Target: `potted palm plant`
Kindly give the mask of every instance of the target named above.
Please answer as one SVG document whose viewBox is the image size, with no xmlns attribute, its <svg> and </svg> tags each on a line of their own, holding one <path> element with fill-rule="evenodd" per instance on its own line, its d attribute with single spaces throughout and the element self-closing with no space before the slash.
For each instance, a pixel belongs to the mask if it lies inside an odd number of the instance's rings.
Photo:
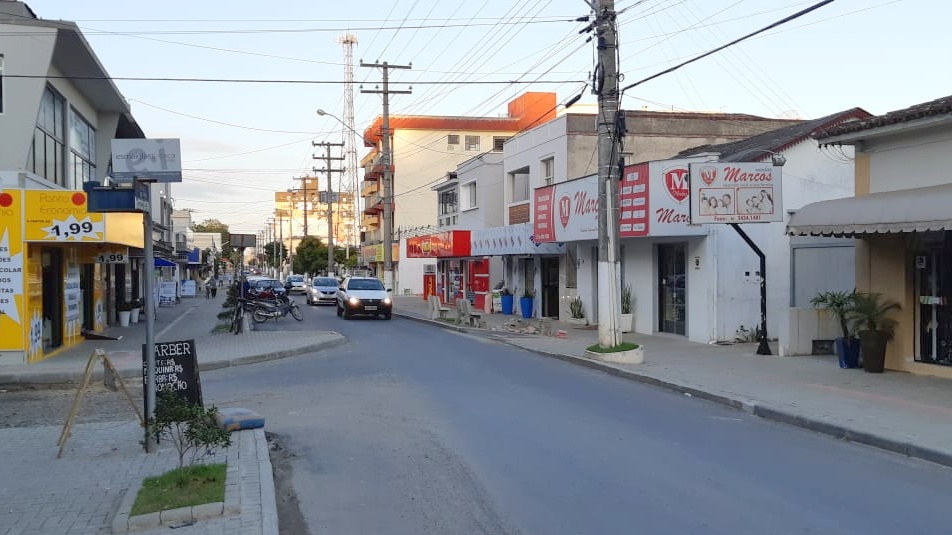
<svg viewBox="0 0 952 535">
<path fill-rule="evenodd" d="M 893 310 L 901 310 L 900 304 L 894 301 L 883 299 L 880 293 L 855 292 L 852 299 L 852 309 L 849 313 L 849 318 L 855 321 L 859 337 L 863 361 L 864 370 L 871 373 L 882 373 L 884 369 L 886 345 L 893 335 L 896 320 L 887 315 Z"/>
<path fill-rule="evenodd" d="M 632 332 L 633 328 L 632 296 L 631 285 L 626 285 L 623 289 L 621 295 L 621 308 L 620 325 L 622 332 Z"/>
<path fill-rule="evenodd" d="M 848 292 L 842 291 L 831 291 L 821 292 L 811 299 L 811 304 L 816 308 L 821 308 L 829 310 L 840 325 L 843 336 L 833 339 L 840 368 L 855 368 L 859 367 L 860 342 L 850 330 L 850 316 L 852 312 L 856 290 Z"/>
<path fill-rule="evenodd" d="M 569 306 L 571 315 L 571 319 L 569 319 L 569 323 L 582 326 L 586 325 L 587 323 L 584 316 L 584 305 L 580 296 L 577 296 L 570 301 Z"/>
</svg>

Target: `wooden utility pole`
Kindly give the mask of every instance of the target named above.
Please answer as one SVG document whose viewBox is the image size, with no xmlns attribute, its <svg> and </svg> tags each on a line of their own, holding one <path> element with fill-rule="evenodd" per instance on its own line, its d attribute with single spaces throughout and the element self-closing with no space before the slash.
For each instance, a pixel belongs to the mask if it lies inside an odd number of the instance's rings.
<svg viewBox="0 0 952 535">
<path fill-rule="evenodd" d="M 320 143 L 312 142 L 313 147 L 321 146 L 325 148 L 325 154 L 322 158 L 316 154 L 311 155 L 314 160 L 324 159 L 326 168 L 321 170 L 314 168 L 312 169 L 315 174 L 322 171 L 327 173 L 327 189 L 325 198 L 321 202 L 326 202 L 327 206 L 328 242 L 327 243 L 328 255 L 327 276 L 333 276 L 334 272 L 335 257 L 334 252 L 334 239 L 333 208 L 336 195 L 333 188 L 332 179 L 332 173 L 343 173 L 342 169 L 335 169 L 331 168 L 331 161 L 343 161 L 344 157 L 331 157 L 331 147 L 343 147 L 344 143 L 332 143 L 326 142 Z"/>
<path fill-rule="evenodd" d="M 392 255 L 393 233 L 393 196 L 392 192 L 393 166 L 390 140 L 391 136 L 389 121 L 389 94 L 410 94 L 411 90 L 389 90 L 389 69 L 411 69 L 413 65 L 392 65 L 385 61 L 381 63 L 366 63 L 361 61 L 359 66 L 380 68 L 382 72 L 382 89 L 365 90 L 361 88 L 361 93 L 373 93 L 382 94 L 383 98 L 382 133 L 382 146 L 381 163 L 384 167 L 383 178 L 383 228 L 384 284 L 387 289 L 393 289 L 393 268 Z"/>
</svg>

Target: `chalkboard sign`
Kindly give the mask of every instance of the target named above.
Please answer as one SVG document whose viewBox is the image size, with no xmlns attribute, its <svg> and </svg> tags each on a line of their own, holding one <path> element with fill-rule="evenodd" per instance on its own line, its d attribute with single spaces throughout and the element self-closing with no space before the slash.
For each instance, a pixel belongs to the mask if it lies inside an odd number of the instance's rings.
<svg viewBox="0 0 952 535">
<path fill-rule="evenodd" d="M 203 402 L 196 350 L 194 340 L 159 342 L 155 343 L 156 391 L 157 395 L 164 391 L 171 391 L 192 404 L 203 406 Z M 143 361 L 143 385 L 147 384 L 146 378 L 147 368 Z"/>
</svg>

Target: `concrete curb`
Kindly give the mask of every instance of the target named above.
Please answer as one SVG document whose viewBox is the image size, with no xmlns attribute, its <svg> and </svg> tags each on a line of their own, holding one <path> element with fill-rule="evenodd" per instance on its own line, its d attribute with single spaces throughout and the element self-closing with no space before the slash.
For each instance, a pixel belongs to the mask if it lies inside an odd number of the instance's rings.
<svg viewBox="0 0 952 535">
<path fill-rule="evenodd" d="M 785 410 L 773 408 L 758 401 L 714 393 L 697 388 L 619 368 L 610 364 L 578 356 L 555 353 L 526 347 L 517 343 L 496 337 L 490 337 L 498 341 L 517 348 L 607 373 L 614 376 L 690 395 L 692 397 L 716 403 L 754 415 L 764 419 L 809 430 L 836 438 L 931 462 L 952 468 L 952 453 L 932 449 L 831 423 Z M 409 315 L 397 314 L 405 318 L 443 327 L 442 323 Z M 469 329 L 456 329 L 451 324 L 450 329 L 466 332 L 473 331 L 491 333 L 492 331 Z"/>
<path fill-rule="evenodd" d="M 339 346 L 347 342 L 347 338 L 337 332 L 329 332 L 334 335 L 332 339 L 295 348 L 256 355 L 252 355 L 230 359 L 204 362 L 199 364 L 200 371 L 205 371 L 281 359 Z M 6 385 L 13 386 L 40 386 L 73 385 L 78 384 L 83 375 L 83 370 L 51 370 L 47 371 L 34 371 L 23 373 L 0 373 L 0 386 Z M 119 374 L 124 379 L 136 379 L 141 378 L 141 371 L 134 369 L 120 369 Z M 92 381 L 102 381 L 103 375 L 101 366 L 97 366 L 93 373 Z"/>
<path fill-rule="evenodd" d="M 263 428 L 257 428 L 254 432 L 256 442 L 257 462 L 259 469 L 259 477 L 261 496 L 262 535 L 278 535 L 278 515 L 276 501 L 276 492 L 273 477 L 273 470 L 270 458 L 270 451 L 266 436 Z"/>
<path fill-rule="evenodd" d="M 161 526 L 174 527 L 174 524 L 193 524 L 198 521 L 241 514 L 240 489 L 242 484 L 237 465 L 244 461 L 239 457 L 238 440 L 234 440 L 228 450 L 226 462 L 225 502 L 215 502 L 145 514 L 132 516 L 131 510 L 142 484 L 142 480 L 135 481 L 130 488 L 125 491 L 118 508 L 111 521 L 111 529 L 113 533 L 125 533 L 156 528 Z M 262 439 L 264 434 L 262 429 L 255 429 L 255 439 L 258 440 L 258 430 Z M 262 490 L 263 504 L 269 498 Z M 270 500 L 274 501 L 274 493 L 272 489 Z M 265 534 L 272 533 L 277 534 L 276 528 L 273 532 L 264 531 Z M 267 443 L 264 449 L 267 453 Z"/>
</svg>

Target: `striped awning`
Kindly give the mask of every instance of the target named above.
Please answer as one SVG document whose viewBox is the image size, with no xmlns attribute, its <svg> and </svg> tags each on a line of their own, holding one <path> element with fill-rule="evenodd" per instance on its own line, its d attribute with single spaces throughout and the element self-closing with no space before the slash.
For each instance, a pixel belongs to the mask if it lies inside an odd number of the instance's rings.
<svg viewBox="0 0 952 535">
<path fill-rule="evenodd" d="M 899 190 L 817 202 L 806 205 L 793 214 L 787 226 L 787 235 L 847 236 L 952 230 L 952 183 L 936 186 Z"/>
</svg>

